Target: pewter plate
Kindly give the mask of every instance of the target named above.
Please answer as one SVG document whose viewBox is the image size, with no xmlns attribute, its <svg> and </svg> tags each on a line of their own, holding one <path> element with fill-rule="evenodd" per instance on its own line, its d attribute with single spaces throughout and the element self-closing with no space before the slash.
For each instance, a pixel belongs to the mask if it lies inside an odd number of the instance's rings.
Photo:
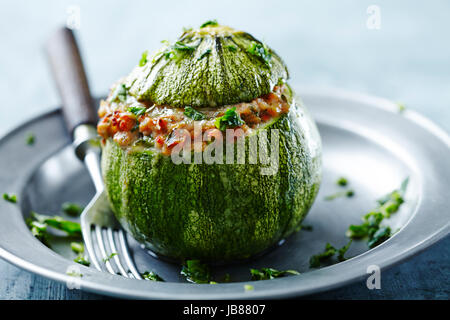
<svg viewBox="0 0 450 320">
<path fill-rule="evenodd" d="M 209 285 L 187 283 L 179 274 L 180 266 L 159 260 L 151 256 L 132 239 L 128 239 L 139 271 L 153 270 L 164 278 L 166 282 L 139 281 L 105 273 L 79 265 L 75 265 L 83 275 L 75 284 L 83 290 L 125 298 L 172 299 L 242 299 L 279 298 L 305 295 L 332 289 L 367 277 L 367 267 L 375 264 L 383 270 L 423 250 L 449 233 L 450 227 L 450 199 L 447 194 L 450 189 L 450 140 L 448 135 L 428 120 L 412 111 L 399 112 L 396 104 L 383 99 L 337 90 L 299 89 L 299 93 L 318 124 L 323 144 L 323 182 L 317 199 L 304 223 L 313 226 L 313 231 L 301 231 L 270 252 L 252 261 L 213 268 L 213 273 L 218 282 L 225 273 L 231 274 L 232 283 Z M 74 285 L 74 279 L 65 272 L 74 268 L 73 257 L 66 240 L 56 236 L 51 250 L 43 245 L 30 234 L 24 220 L 32 210 L 42 213 L 60 214 L 60 205 L 67 200 L 86 204 L 95 193 L 86 170 L 72 153 L 59 109 L 27 122 L 0 139 L 0 191 L 19 194 L 19 203 L 15 205 L 0 200 L 0 256 L 13 264 L 54 280 Z M 399 186 L 406 176 L 410 179 L 406 196 L 406 202 L 396 214 L 386 221 L 396 233 L 392 238 L 370 251 L 364 241 L 355 241 L 346 255 L 351 258 L 343 262 L 318 269 L 310 269 L 308 263 L 310 256 L 323 250 L 327 241 L 338 247 L 347 243 L 345 232 L 349 224 L 358 224 L 362 215 L 374 208 L 376 199 Z M 250 267 L 271 267 L 279 269 L 297 269 L 301 275 L 265 281 L 250 281 Z M 334 181 L 341 176 L 348 177 L 351 188 L 355 190 L 355 197 L 324 201 L 324 197 L 339 190 Z M 28 131 L 36 134 L 36 144 L 28 147 L 24 141 Z M 252 284 L 255 290 L 245 291 L 244 284 Z"/>
</svg>

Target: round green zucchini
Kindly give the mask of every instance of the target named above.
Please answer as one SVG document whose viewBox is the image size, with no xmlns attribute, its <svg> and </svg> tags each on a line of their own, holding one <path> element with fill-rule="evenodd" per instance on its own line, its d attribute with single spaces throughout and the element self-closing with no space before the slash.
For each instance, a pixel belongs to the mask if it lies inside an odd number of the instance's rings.
<svg viewBox="0 0 450 320">
<path fill-rule="evenodd" d="M 321 173 L 321 143 L 315 124 L 299 101 L 291 100 L 289 112 L 276 118 L 255 130 L 252 135 L 256 135 L 262 130 L 267 130 L 270 142 L 272 129 L 277 129 L 279 134 L 279 153 L 277 170 L 270 174 L 262 174 L 263 164 L 249 162 L 249 146 L 251 135 L 245 138 L 246 160 L 244 164 L 209 164 L 203 163 L 175 164 L 171 158 L 152 148 L 122 148 L 109 137 L 102 145 L 102 170 L 107 194 L 113 211 L 123 227 L 145 246 L 157 254 L 179 261 L 190 259 L 200 259 L 206 262 L 223 262 L 248 258 L 269 248 L 299 229 L 301 223 L 313 203 L 319 188 Z M 213 108 L 252 100 L 272 91 L 275 84 L 288 78 L 287 68 L 273 50 L 246 33 L 218 25 L 185 32 L 174 45 L 167 45 L 152 56 L 143 55 L 141 62 L 127 78 L 124 84 L 131 95 L 140 101 L 173 107 L 206 107 Z"/>
<path fill-rule="evenodd" d="M 204 261 L 227 261 L 244 259 L 259 253 L 272 246 L 298 229 L 314 200 L 319 188 L 321 171 L 320 139 L 313 123 L 302 106 L 293 105 L 289 114 L 278 118 L 264 129 L 279 129 L 279 166 L 274 175 L 261 175 L 261 164 L 206 164 L 174 164 L 171 158 L 153 150 L 124 150 L 110 138 L 103 147 L 102 168 L 106 189 L 113 211 L 123 227 L 148 248 L 157 254 L 179 261 L 186 259 L 200 259 Z M 247 160 L 249 137 L 245 137 Z"/>
</svg>

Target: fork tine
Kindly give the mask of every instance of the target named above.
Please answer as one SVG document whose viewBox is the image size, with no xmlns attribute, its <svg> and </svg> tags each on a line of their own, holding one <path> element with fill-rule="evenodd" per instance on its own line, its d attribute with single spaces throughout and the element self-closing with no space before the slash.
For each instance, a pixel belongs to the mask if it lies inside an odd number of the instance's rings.
<svg viewBox="0 0 450 320">
<path fill-rule="evenodd" d="M 86 226 L 85 230 L 82 231 L 83 239 L 90 261 L 94 266 L 97 270 L 102 271 L 102 270 L 96 256 L 93 245 L 93 241 L 91 233 L 91 225 L 87 226 Z"/>
<path fill-rule="evenodd" d="M 142 279 L 141 275 L 139 273 L 134 265 L 129 252 L 126 238 L 124 233 L 123 230 L 118 230 L 117 234 L 118 234 L 119 241 L 125 262 L 126 262 L 128 267 L 132 274 L 136 279 Z"/>
<path fill-rule="evenodd" d="M 113 234 L 114 231 L 111 228 L 107 228 L 107 234 L 109 242 L 109 246 L 110 246 L 112 252 L 119 252 L 116 248 L 114 239 Z M 126 271 L 122 265 L 119 255 L 115 255 L 113 258 L 121 274 L 125 277 L 130 277 L 129 273 Z"/>
<path fill-rule="evenodd" d="M 95 231 L 97 238 L 97 243 L 100 250 L 101 255 L 105 258 L 109 257 L 108 256 L 106 252 L 106 251 L 102 234 L 102 228 L 96 225 L 95 227 Z M 105 261 L 104 261 L 106 268 L 111 274 L 116 274 L 116 273 L 112 267 L 112 266 L 109 260 Z"/>
</svg>

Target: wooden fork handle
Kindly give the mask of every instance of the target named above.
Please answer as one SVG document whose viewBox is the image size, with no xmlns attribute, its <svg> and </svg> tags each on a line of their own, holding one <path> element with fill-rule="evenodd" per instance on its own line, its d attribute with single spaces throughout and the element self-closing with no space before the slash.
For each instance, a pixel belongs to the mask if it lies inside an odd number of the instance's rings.
<svg viewBox="0 0 450 320">
<path fill-rule="evenodd" d="M 97 117 L 95 111 L 87 80 L 79 50 L 73 32 L 69 29 L 64 27 L 57 30 L 47 43 L 46 47 L 46 51 L 54 79 L 56 83 L 63 105 L 62 109 L 65 122 L 68 130 L 72 138 L 74 129 L 81 124 L 88 124 L 95 125 L 97 121 Z"/>
</svg>

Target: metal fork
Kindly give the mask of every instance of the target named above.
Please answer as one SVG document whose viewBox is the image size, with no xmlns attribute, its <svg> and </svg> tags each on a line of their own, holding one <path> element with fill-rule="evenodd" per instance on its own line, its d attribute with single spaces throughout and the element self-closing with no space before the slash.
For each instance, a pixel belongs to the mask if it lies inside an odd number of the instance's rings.
<svg viewBox="0 0 450 320">
<path fill-rule="evenodd" d="M 73 139 L 73 147 L 78 158 L 83 161 L 91 177 L 96 189 L 96 194 L 83 211 L 80 218 L 83 238 L 90 261 L 97 270 L 118 274 L 128 278 L 143 279 L 135 266 L 130 254 L 125 233 L 111 211 L 104 189 L 100 166 L 100 150 L 95 125 L 97 118 L 92 104 L 92 100 L 78 47 L 72 31 L 66 28 L 60 28 L 47 44 L 46 48 L 53 75 L 56 81 L 63 104 L 63 113 L 66 125 Z"/>
</svg>

